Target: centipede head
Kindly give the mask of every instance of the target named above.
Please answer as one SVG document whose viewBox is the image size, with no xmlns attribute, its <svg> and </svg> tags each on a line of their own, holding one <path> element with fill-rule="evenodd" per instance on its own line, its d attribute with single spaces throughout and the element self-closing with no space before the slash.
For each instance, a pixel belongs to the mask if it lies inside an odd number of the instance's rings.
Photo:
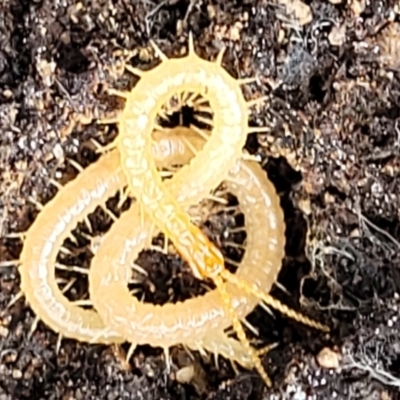
<svg viewBox="0 0 400 400">
<path fill-rule="evenodd" d="M 196 239 L 189 248 L 189 254 L 185 257 L 185 250 L 181 254 L 183 258 L 187 259 L 190 263 L 194 276 L 199 279 L 213 278 L 220 275 L 225 268 L 224 263 L 224 257 L 220 251 L 204 234 L 201 230 L 194 226 L 193 226 L 192 230 L 196 229 L 195 235 Z"/>
</svg>

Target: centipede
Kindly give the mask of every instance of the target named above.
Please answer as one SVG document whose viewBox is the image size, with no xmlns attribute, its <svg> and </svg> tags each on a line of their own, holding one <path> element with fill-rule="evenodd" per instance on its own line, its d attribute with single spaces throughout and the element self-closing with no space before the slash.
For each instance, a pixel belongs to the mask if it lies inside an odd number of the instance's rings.
<svg viewBox="0 0 400 400">
<path fill-rule="evenodd" d="M 268 294 L 277 279 L 284 255 L 285 225 L 278 195 L 258 162 L 248 159 L 243 149 L 248 134 L 268 130 L 263 127 L 249 127 L 248 118 L 251 107 L 265 102 L 265 98 L 246 101 L 240 87 L 250 79 L 235 79 L 222 67 L 223 49 L 213 62 L 203 59 L 195 53 L 193 37 L 190 33 L 187 56 L 169 59 L 155 43 L 151 44 L 161 63 L 146 72 L 127 65 L 126 70 L 141 78 L 131 91 L 109 90 L 109 94 L 121 97 L 125 102 L 125 106 L 114 122 L 118 124 L 118 135 L 115 141 L 103 151 L 99 159 L 79 173 L 76 178 L 60 188 L 55 197 L 45 205 L 27 232 L 19 262 L 22 291 L 35 314 L 50 328 L 64 337 L 91 343 L 116 344 L 129 341 L 131 354 L 137 345 L 145 344 L 166 349 L 174 345 L 183 344 L 195 350 L 201 349 L 220 354 L 248 368 L 255 368 L 267 386 L 272 384 L 261 362 L 261 352 L 251 345 L 242 324 L 243 320 L 260 302 L 301 323 L 326 332 L 330 328 L 289 308 Z M 152 237 L 160 232 L 171 241 L 196 278 L 212 280 L 215 288 L 204 295 L 173 304 L 155 305 L 141 302 L 128 291 L 128 283 L 132 273 L 132 265 L 141 251 L 150 245 Z M 133 201 L 129 209 L 118 218 L 104 236 L 92 260 L 88 274 L 90 300 L 94 310 L 83 309 L 66 298 L 56 282 L 56 258 L 62 244 L 79 222 L 98 206 L 103 206 L 110 197 L 124 188 Z M 201 200 L 222 183 L 236 196 L 245 220 L 246 250 L 235 274 L 225 268 L 225 260 L 219 248 L 192 222 L 187 209 Z M 162 108 L 174 96 L 196 104 L 197 109 L 211 113 L 213 118 L 202 118 L 211 130 L 194 127 L 160 128 L 157 119 Z M 182 165 L 167 182 L 161 178 L 160 167 Z M 232 325 L 238 339 L 228 336 L 224 331 Z"/>
</svg>

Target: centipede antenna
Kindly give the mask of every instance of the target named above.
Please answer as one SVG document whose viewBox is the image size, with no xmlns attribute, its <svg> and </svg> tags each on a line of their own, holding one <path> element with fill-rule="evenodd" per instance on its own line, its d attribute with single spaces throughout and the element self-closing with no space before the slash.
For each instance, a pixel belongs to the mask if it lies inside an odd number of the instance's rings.
<svg viewBox="0 0 400 400">
<path fill-rule="evenodd" d="M 256 105 L 261 105 L 265 103 L 266 101 L 270 100 L 270 97 L 268 96 L 264 96 L 251 100 L 247 101 L 247 105 L 248 109 Z"/>
<path fill-rule="evenodd" d="M 222 65 L 222 62 L 224 54 L 226 50 L 226 47 L 223 47 L 219 52 L 217 56 L 215 61 L 218 65 Z"/>
<path fill-rule="evenodd" d="M 277 300 L 268 295 L 269 296 L 265 296 L 265 299 L 262 299 L 264 303 L 269 305 L 278 311 L 290 318 L 302 324 L 313 328 L 318 329 L 324 332 L 328 332 L 331 330 L 327 326 L 322 324 L 307 317 L 302 314 L 291 309 Z"/>
<path fill-rule="evenodd" d="M 0 268 L 17 267 L 20 265 L 20 260 L 18 259 L 14 259 L 16 260 L 9 260 L 0 262 Z"/>
<path fill-rule="evenodd" d="M 132 356 L 137 346 L 136 344 L 131 343 L 126 356 L 126 362 L 128 362 L 129 363 Z"/>
<path fill-rule="evenodd" d="M 138 68 L 134 67 L 130 65 L 125 65 L 125 68 L 126 70 L 134 75 L 141 77 L 145 74 L 145 71 L 142 70 Z"/>
<path fill-rule="evenodd" d="M 235 285 L 249 293 L 250 293 L 259 298 L 262 302 L 292 319 L 305 325 L 326 332 L 330 331 L 329 327 L 318 322 L 312 319 L 307 317 L 302 314 L 291 309 L 290 308 L 271 296 L 265 293 L 254 285 L 250 285 L 246 282 L 232 274 L 229 271 L 225 270 L 221 274 L 226 280 L 231 282 L 235 284 Z"/>
<path fill-rule="evenodd" d="M 153 40 L 150 40 L 150 44 L 153 48 L 154 51 L 159 58 L 163 61 L 167 61 L 168 59 L 168 58 L 157 45 Z"/>
</svg>

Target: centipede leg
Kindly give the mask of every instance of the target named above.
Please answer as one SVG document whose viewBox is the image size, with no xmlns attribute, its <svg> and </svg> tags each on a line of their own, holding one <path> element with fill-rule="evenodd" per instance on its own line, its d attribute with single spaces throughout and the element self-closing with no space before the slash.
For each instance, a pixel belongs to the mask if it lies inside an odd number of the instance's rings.
<svg viewBox="0 0 400 400">
<path fill-rule="evenodd" d="M 218 54 L 215 61 L 218 65 L 222 65 L 222 62 L 224 54 L 226 50 L 226 47 L 225 47 L 221 49 Z"/>
<path fill-rule="evenodd" d="M 163 61 L 167 61 L 168 59 L 168 58 L 157 45 L 154 41 L 150 40 L 150 44 L 153 48 L 154 51 L 159 58 Z"/>
<path fill-rule="evenodd" d="M 266 101 L 270 100 L 270 97 L 268 96 L 263 96 L 261 97 L 247 101 L 247 105 L 248 109 L 256 105 L 261 105 L 265 103 Z"/>
<path fill-rule="evenodd" d="M 244 78 L 241 78 L 237 79 L 238 84 L 240 85 L 244 85 L 254 83 L 258 81 L 259 80 L 255 77 L 248 77 Z"/>
<path fill-rule="evenodd" d="M 272 128 L 270 127 L 264 126 L 266 127 L 248 127 L 247 132 L 248 134 L 257 133 L 262 133 L 266 132 L 267 133 L 271 132 Z"/>
<path fill-rule="evenodd" d="M 166 366 L 166 370 L 168 374 L 170 373 L 171 369 L 171 361 L 169 347 L 164 347 L 163 349 L 165 360 Z"/>
<path fill-rule="evenodd" d="M 36 330 L 39 322 L 40 322 L 40 318 L 39 317 L 35 317 L 33 321 L 27 336 L 29 341 L 31 339 L 33 334 Z"/>
<path fill-rule="evenodd" d="M 28 196 L 28 201 L 34 205 L 38 211 L 42 211 L 42 210 L 44 206 L 39 202 L 31 196 Z"/>
<path fill-rule="evenodd" d="M 117 358 L 121 364 L 123 370 L 127 371 L 131 371 L 131 366 L 128 359 L 126 354 L 122 347 L 118 344 L 114 344 L 112 347 L 114 355 Z"/>
<path fill-rule="evenodd" d="M 19 291 L 9 302 L 6 306 L 6 309 L 8 309 L 18 302 L 18 301 L 24 297 L 24 293 L 21 291 Z"/>
<path fill-rule="evenodd" d="M 18 267 L 20 264 L 20 260 L 6 260 L 8 261 L 4 261 L 0 262 L 0 268 Z"/>
<path fill-rule="evenodd" d="M 116 147 L 116 145 L 115 141 L 112 142 L 104 146 L 94 139 L 91 139 L 91 141 L 94 145 L 96 147 L 95 152 L 97 154 L 103 154 L 108 152 L 112 150 Z"/>
<path fill-rule="evenodd" d="M 127 99 L 129 95 L 129 93 L 125 92 L 112 88 L 108 88 L 107 91 L 108 94 L 112 96 L 121 97 L 119 98 Z M 118 120 L 117 118 L 116 123 L 118 123 L 119 119 Z"/>
<path fill-rule="evenodd" d="M 57 339 L 56 348 L 56 354 L 59 354 L 59 350 L 60 351 L 63 338 L 64 337 L 60 334 L 59 334 Z"/>
<path fill-rule="evenodd" d="M 130 360 L 137 346 L 137 345 L 132 343 L 129 348 L 126 356 L 126 362 L 128 362 L 128 364 Z"/>
<path fill-rule="evenodd" d="M 216 286 L 219 291 L 226 310 L 230 315 L 232 319 L 232 324 L 241 343 L 243 347 L 247 349 L 252 359 L 254 366 L 264 381 L 266 385 L 270 387 L 272 385 L 271 381 L 263 367 L 261 361 L 253 347 L 251 346 L 249 341 L 246 336 L 246 335 L 237 314 L 232 306 L 230 297 L 226 289 L 226 284 L 220 276 L 216 276 L 213 280 Z"/>
<path fill-rule="evenodd" d="M 259 163 L 262 161 L 261 158 L 261 156 L 257 155 L 252 155 L 247 153 L 243 153 L 242 158 L 245 161 L 251 161 Z"/>
<path fill-rule="evenodd" d="M 145 74 L 145 71 L 141 70 L 130 65 L 125 65 L 125 68 L 126 70 L 134 75 L 141 77 Z"/>
</svg>

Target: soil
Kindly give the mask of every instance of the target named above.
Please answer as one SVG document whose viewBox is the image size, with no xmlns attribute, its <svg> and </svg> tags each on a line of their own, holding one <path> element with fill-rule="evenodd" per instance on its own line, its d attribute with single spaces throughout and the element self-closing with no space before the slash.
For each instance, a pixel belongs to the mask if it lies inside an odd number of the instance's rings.
<svg viewBox="0 0 400 400">
<path fill-rule="evenodd" d="M 310 22 L 296 21 L 284 5 L 262 0 L 167 0 L 158 4 L 149 0 L 101 0 L 95 1 L 1 0 L 0 9 L 0 400 L 66 399 L 214 399 L 400 399 L 400 294 L 400 61 L 400 11 L 396 1 L 326 1 L 284 2 L 311 11 Z M 274 311 L 271 315 L 259 307 L 248 318 L 259 331 L 260 344 L 278 343 L 262 360 L 274 384 L 267 389 L 255 371 L 234 370 L 228 360 L 220 359 L 217 367 L 214 361 L 194 352 L 192 361 L 180 347 L 172 349 L 173 360 L 171 371 L 167 372 L 162 351 L 148 346 L 138 347 L 129 365 L 121 362 L 127 347 L 115 348 L 63 340 L 57 352 L 57 335 L 40 322 L 32 331 L 35 316 L 19 294 L 19 270 L 7 262 L 18 259 L 22 244 L 13 234 L 27 230 L 37 214 L 35 202 L 45 203 L 57 192 L 49 178 L 65 183 L 77 173 L 67 160 L 73 159 L 85 167 L 96 159 L 90 139 L 108 143 L 116 134 L 115 126 L 100 128 L 95 119 L 122 107 L 106 93 L 106 88 L 130 89 L 137 79 L 122 71 L 124 58 L 137 68 L 148 69 L 157 64 L 148 40 L 153 39 L 169 57 L 186 53 L 189 29 L 194 33 L 196 51 L 204 58 L 212 59 L 225 44 L 224 66 L 234 77 L 256 77 L 258 81 L 245 87 L 245 97 L 269 96 L 268 103 L 251 113 L 250 125 L 271 126 L 270 134 L 250 134 L 246 148 L 251 154 L 260 155 L 266 172 L 279 191 L 287 225 L 286 257 L 277 284 L 270 293 L 292 308 L 331 326 L 329 335 L 300 325 Z M 177 274 L 184 266 L 173 255 L 167 259 L 154 251 L 142 257 L 151 282 L 169 294 L 164 282 L 173 280 L 174 301 L 200 292 L 200 285 L 189 273 Z M 182 384 L 179 369 L 189 363 L 195 372 L 191 382 Z M 165 302 L 169 296 L 155 295 L 150 283 L 145 291 L 146 301 Z M 99 232 L 108 228 L 99 217 L 93 217 L 93 229 Z M 218 232 L 218 220 L 209 230 Z"/>
</svg>

